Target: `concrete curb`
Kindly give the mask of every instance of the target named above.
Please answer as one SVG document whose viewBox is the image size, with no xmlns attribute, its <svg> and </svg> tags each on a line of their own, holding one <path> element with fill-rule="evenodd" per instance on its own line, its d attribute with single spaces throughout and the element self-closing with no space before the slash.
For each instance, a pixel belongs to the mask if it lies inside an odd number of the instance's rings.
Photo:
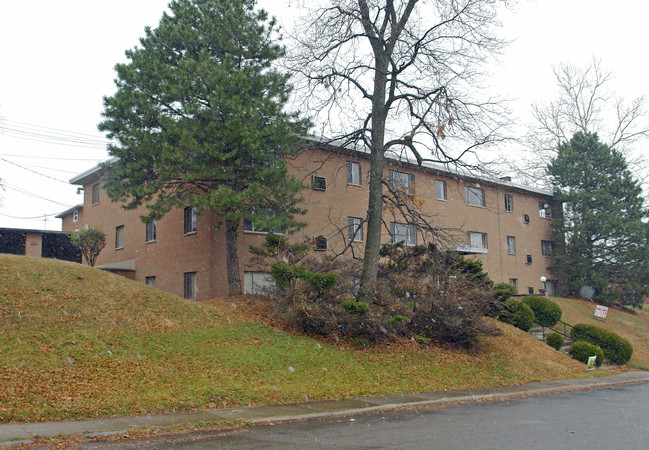
<svg viewBox="0 0 649 450">
<path fill-rule="evenodd" d="M 253 424 L 274 423 L 290 421 L 318 419 L 388 411 L 404 408 L 413 408 L 467 402 L 498 400 L 581 390 L 609 388 L 617 386 L 649 382 L 649 372 L 631 371 L 615 375 L 597 378 L 559 380 L 485 389 L 452 391 L 443 391 L 412 394 L 399 394 L 334 401 L 310 402 L 279 405 L 266 405 L 251 407 L 214 409 L 202 411 L 93 420 L 18 424 L 0 424 L 0 447 L 7 447 L 30 444 L 33 439 L 64 435 L 75 435 L 98 440 L 117 435 L 128 435 L 129 431 L 136 429 L 175 426 L 189 426 L 202 422 L 212 422 L 220 420 L 241 420 Z"/>
</svg>

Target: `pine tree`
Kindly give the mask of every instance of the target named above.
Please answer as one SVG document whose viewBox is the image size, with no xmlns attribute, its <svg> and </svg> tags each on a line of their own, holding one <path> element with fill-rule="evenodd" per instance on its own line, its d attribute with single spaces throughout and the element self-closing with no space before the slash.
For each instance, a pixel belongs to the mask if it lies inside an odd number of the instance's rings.
<svg viewBox="0 0 649 450">
<path fill-rule="evenodd" d="M 150 221 L 161 217 L 172 208 L 190 206 L 207 209 L 223 219 L 225 228 L 229 294 L 242 293 L 237 254 L 237 231 L 243 218 L 251 220 L 257 228 L 289 230 L 301 226 L 294 218 L 301 211 L 298 202 L 299 182 L 287 173 L 284 157 L 296 149 L 297 136 L 304 133 L 308 123 L 282 111 L 290 91 L 288 76 L 270 66 L 285 50 L 270 40 L 278 29 L 263 10 L 255 10 L 255 0 L 174 0 L 169 6 L 171 14 L 165 13 L 156 29 L 146 28 L 139 47 L 126 51 L 127 63 L 117 65 L 117 93 L 104 99 L 104 120 L 98 125 L 113 141 L 108 150 L 115 159 L 106 166 L 105 188 L 112 200 L 122 202 L 125 208 L 132 209 L 144 204 L 148 213 L 142 220 Z"/>
<path fill-rule="evenodd" d="M 547 166 L 557 201 L 563 202 L 564 217 L 556 220 L 553 224 L 556 235 L 565 237 L 565 246 L 560 246 L 553 252 L 554 272 L 565 275 L 570 294 L 590 297 L 587 292 L 594 290 L 594 299 L 601 303 L 610 304 L 617 302 L 628 304 L 639 304 L 648 291 L 649 271 L 649 248 L 647 244 L 647 225 L 644 220 L 648 214 L 643 204 L 642 189 L 629 170 L 623 155 L 600 142 L 596 134 L 577 132 L 570 141 L 559 145 L 557 157 Z"/>
</svg>

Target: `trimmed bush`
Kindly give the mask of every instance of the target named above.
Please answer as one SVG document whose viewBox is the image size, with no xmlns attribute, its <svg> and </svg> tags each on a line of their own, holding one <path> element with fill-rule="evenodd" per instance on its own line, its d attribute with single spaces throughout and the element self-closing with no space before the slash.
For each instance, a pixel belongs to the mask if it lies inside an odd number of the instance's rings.
<svg viewBox="0 0 649 450">
<path fill-rule="evenodd" d="M 633 348 L 629 341 L 625 339 L 613 332 L 593 325 L 583 324 L 577 324 L 572 329 L 570 334 L 572 339 L 576 341 L 585 341 L 600 347 L 604 353 L 604 356 L 614 363 L 619 365 L 627 363 L 630 359 L 633 352 Z"/>
<path fill-rule="evenodd" d="M 581 362 L 586 363 L 588 362 L 588 358 L 592 356 L 596 356 L 596 366 L 599 367 L 602 365 L 604 358 L 604 353 L 601 348 L 584 341 L 580 341 L 571 345 L 568 350 L 568 354 L 573 358 Z"/>
<path fill-rule="evenodd" d="M 557 350 L 560 350 L 563 345 L 565 341 L 563 337 L 563 336 L 558 333 L 552 333 L 546 336 L 546 343 Z"/>
<path fill-rule="evenodd" d="M 529 306 L 534 313 L 535 319 L 541 326 L 548 327 L 554 326 L 560 319 L 562 315 L 562 309 L 554 302 L 545 297 L 531 295 L 523 298 L 521 301 Z"/>
<path fill-rule="evenodd" d="M 501 321 L 513 325 L 522 330 L 527 332 L 533 326 L 534 320 L 534 313 L 530 307 L 520 301 L 512 299 L 508 299 L 504 304 L 506 309 L 497 317 Z"/>
</svg>

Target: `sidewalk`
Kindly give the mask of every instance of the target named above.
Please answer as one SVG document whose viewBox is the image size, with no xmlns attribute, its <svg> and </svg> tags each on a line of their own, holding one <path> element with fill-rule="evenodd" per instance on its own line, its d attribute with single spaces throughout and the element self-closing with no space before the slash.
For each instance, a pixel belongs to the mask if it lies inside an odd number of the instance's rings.
<svg viewBox="0 0 649 450">
<path fill-rule="evenodd" d="M 639 371 L 631 371 L 616 375 L 596 378 L 559 380 L 522 385 L 472 390 L 444 391 L 414 394 L 401 394 L 334 401 L 310 402 L 280 405 L 272 405 L 237 408 L 213 409 L 195 412 L 187 412 L 108 419 L 22 424 L 0 424 L 0 447 L 6 447 L 29 443 L 30 439 L 63 435 L 78 435 L 91 439 L 99 439 L 111 436 L 126 434 L 134 428 L 149 428 L 173 426 L 188 426 L 201 422 L 210 422 L 226 420 L 240 420 L 255 424 L 332 417 L 391 410 L 399 408 L 438 405 L 460 402 L 479 401 L 581 390 L 605 388 L 628 384 L 649 382 L 649 372 Z"/>
</svg>

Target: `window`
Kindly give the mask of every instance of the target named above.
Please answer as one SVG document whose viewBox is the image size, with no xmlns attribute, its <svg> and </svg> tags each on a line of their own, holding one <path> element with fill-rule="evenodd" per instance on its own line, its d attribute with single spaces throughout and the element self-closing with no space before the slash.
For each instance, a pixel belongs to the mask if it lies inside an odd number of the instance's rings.
<svg viewBox="0 0 649 450">
<path fill-rule="evenodd" d="M 267 233 L 269 232 L 267 228 L 261 227 L 257 227 L 252 221 L 248 219 L 244 219 L 244 231 L 248 232 L 259 233 Z M 284 232 L 283 228 L 279 227 L 278 227 L 274 229 L 273 228 L 272 233 L 279 234 L 283 234 Z"/>
<path fill-rule="evenodd" d="M 351 162 L 347 162 L 347 183 L 351 185 L 356 185 L 361 186 L 361 167 L 359 163 Z"/>
<path fill-rule="evenodd" d="M 73 212 L 73 222 L 77 222 L 78 220 L 78 210 L 75 209 Z"/>
<path fill-rule="evenodd" d="M 507 236 L 507 253 L 512 255 L 516 254 L 516 246 L 515 237 L 513 236 Z"/>
<path fill-rule="evenodd" d="M 504 194 L 504 201 L 505 211 L 508 212 L 513 212 L 513 196 L 510 194 Z"/>
<path fill-rule="evenodd" d="M 319 251 L 326 251 L 328 247 L 327 246 L 327 238 L 320 236 L 321 237 L 317 237 L 315 241 L 314 250 Z"/>
<path fill-rule="evenodd" d="M 436 199 L 439 200 L 446 201 L 447 199 L 446 185 L 446 181 L 440 180 L 436 180 Z"/>
<path fill-rule="evenodd" d="M 124 246 L 124 227 L 123 225 L 121 226 L 117 226 L 115 232 L 115 248 L 118 249 L 122 249 Z"/>
<path fill-rule="evenodd" d="M 514 278 L 510 278 L 509 280 L 509 284 L 515 288 L 517 292 L 518 288 L 518 279 Z"/>
<path fill-rule="evenodd" d="M 471 232 L 467 232 L 467 240 L 468 246 L 470 251 L 480 253 L 487 253 L 487 233 Z"/>
<path fill-rule="evenodd" d="M 551 257 L 552 253 L 554 250 L 554 243 L 555 242 L 551 241 L 542 240 L 541 242 L 542 252 L 542 256 L 545 257 Z"/>
<path fill-rule="evenodd" d="M 92 205 L 95 205 L 99 203 L 99 193 L 100 187 L 99 183 L 92 185 Z"/>
<path fill-rule="evenodd" d="M 534 288 L 532 287 L 528 287 L 528 294 L 534 294 Z"/>
<path fill-rule="evenodd" d="M 406 188 L 408 194 L 414 194 L 414 188 L 411 187 L 414 185 L 414 175 L 390 170 L 389 173 L 389 184 L 391 188 L 396 190 L 397 188 L 402 187 Z"/>
<path fill-rule="evenodd" d="M 145 284 L 149 286 L 155 287 L 156 281 L 156 277 L 154 276 L 149 276 L 145 277 Z"/>
<path fill-rule="evenodd" d="M 525 224 L 529 224 L 530 222 L 530 216 L 528 214 L 524 214 L 523 216 L 524 222 Z"/>
<path fill-rule="evenodd" d="M 156 240 L 156 222 L 155 220 L 151 222 L 146 224 L 146 242 L 155 242 Z"/>
<path fill-rule="evenodd" d="M 553 215 L 551 207 L 552 206 L 548 203 L 543 201 L 539 201 L 539 217 L 547 219 L 553 219 Z"/>
<path fill-rule="evenodd" d="M 533 260 L 531 255 L 527 254 L 529 255 L 526 255 L 526 264 L 532 264 Z"/>
<path fill-rule="evenodd" d="M 191 300 L 196 300 L 196 272 L 189 272 L 184 274 L 184 298 Z"/>
<path fill-rule="evenodd" d="M 403 243 L 408 246 L 412 246 L 416 245 L 416 227 L 411 224 L 390 223 L 391 243 L 405 242 Z"/>
<path fill-rule="evenodd" d="M 323 177 L 317 176 L 313 176 L 312 179 L 312 187 L 314 190 L 318 190 L 325 191 L 326 189 L 326 179 Z"/>
<path fill-rule="evenodd" d="M 244 271 L 244 294 L 252 295 L 259 294 L 263 294 L 269 290 L 273 289 L 275 286 L 274 278 L 269 273 L 263 272 Z"/>
<path fill-rule="evenodd" d="M 184 208 L 184 234 L 189 234 L 197 232 L 197 211 L 196 207 L 189 206 Z"/>
<path fill-rule="evenodd" d="M 476 187 L 466 186 L 465 193 L 466 204 L 469 205 L 484 207 L 485 205 L 485 201 L 484 190 Z"/>
<path fill-rule="evenodd" d="M 351 241 L 360 242 L 364 241 L 363 240 L 362 218 L 348 217 L 348 226 L 349 240 Z"/>
</svg>

